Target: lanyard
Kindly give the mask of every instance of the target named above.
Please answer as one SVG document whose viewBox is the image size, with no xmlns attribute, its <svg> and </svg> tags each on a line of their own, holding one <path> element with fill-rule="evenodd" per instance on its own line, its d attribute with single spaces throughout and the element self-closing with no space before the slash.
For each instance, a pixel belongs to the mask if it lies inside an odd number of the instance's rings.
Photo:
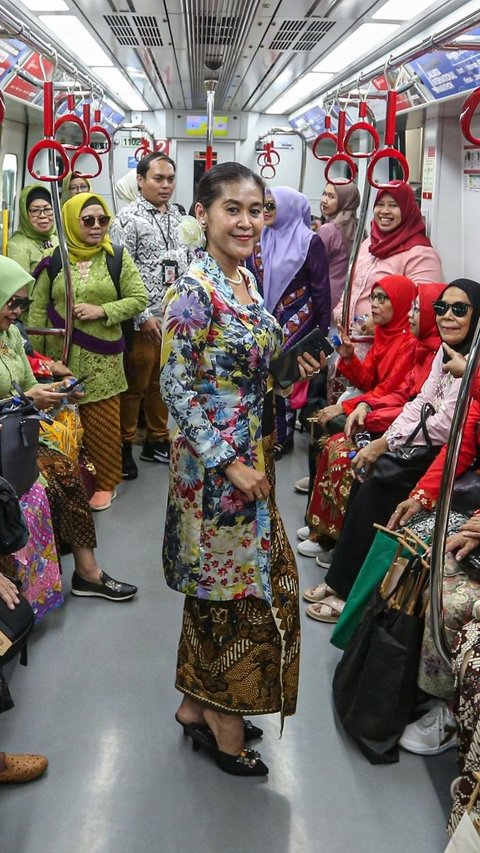
<svg viewBox="0 0 480 853">
<path fill-rule="evenodd" d="M 171 224 L 171 217 L 170 213 L 166 212 L 165 214 L 159 214 L 167 216 L 168 222 L 167 234 L 166 235 L 158 219 L 157 218 L 158 214 L 151 213 L 155 223 L 161 234 L 167 251 L 171 248 L 170 244 Z"/>
</svg>

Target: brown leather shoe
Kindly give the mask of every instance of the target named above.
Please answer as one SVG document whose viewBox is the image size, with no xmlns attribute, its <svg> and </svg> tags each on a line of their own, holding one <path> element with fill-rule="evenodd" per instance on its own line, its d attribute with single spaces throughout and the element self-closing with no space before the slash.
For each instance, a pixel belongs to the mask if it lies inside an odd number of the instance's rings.
<svg viewBox="0 0 480 853">
<path fill-rule="evenodd" d="M 26 754 L 9 754 L 3 753 L 6 769 L 0 772 L 0 783 L 22 783 L 31 781 L 44 773 L 48 765 L 48 759 L 42 755 Z"/>
</svg>

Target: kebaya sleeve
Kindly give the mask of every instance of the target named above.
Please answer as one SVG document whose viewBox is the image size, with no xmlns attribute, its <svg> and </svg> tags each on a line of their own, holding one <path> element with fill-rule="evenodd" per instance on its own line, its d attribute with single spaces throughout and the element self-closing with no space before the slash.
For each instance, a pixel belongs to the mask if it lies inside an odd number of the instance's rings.
<svg viewBox="0 0 480 853">
<path fill-rule="evenodd" d="M 315 234 L 311 241 L 306 260 L 307 271 L 312 302 L 313 313 L 316 323 L 323 332 L 327 332 L 330 324 L 331 314 L 331 295 L 327 255 L 323 243 Z"/>
</svg>

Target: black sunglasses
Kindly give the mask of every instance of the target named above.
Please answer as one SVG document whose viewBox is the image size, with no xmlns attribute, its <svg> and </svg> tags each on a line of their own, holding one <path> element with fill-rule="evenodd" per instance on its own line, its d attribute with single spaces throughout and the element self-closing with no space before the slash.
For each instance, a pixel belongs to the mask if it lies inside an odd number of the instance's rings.
<svg viewBox="0 0 480 853">
<path fill-rule="evenodd" d="M 19 308 L 23 311 L 28 309 L 31 304 L 33 300 L 26 297 L 13 296 L 7 301 L 6 306 L 11 310 L 15 310 Z"/>
<path fill-rule="evenodd" d="M 265 202 L 263 206 L 265 211 L 269 212 L 273 212 L 276 208 L 276 204 L 273 202 Z"/>
<path fill-rule="evenodd" d="M 443 300 L 439 300 L 432 303 L 434 311 L 437 316 L 444 316 L 450 308 L 453 315 L 458 318 L 465 317 L 469 309 L 474 307 L 471 304 L 462 302 L 449 303 Z"/>
<path fill-rule="evenodd" d="M 109 224 L 111 217 L 107 215 L 96 216 L 90 215 L 84 215 L 86 216 L 80 217 L 81 221 L 88 227 L 93 227 L 97 221 L 100 226 L 103 227 Z"/>
</svg>

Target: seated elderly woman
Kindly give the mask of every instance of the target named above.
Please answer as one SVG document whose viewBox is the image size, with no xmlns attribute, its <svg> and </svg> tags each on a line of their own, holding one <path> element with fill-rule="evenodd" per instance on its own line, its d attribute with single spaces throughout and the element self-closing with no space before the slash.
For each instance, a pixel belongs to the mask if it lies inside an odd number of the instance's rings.
<svg viewBox="0 0 480 853">
<path fill-rule="evenodd" d="M 69 545 L 74 556 L 75 570 L 72 579 L 72 593 L 81 596 L 97 596 L 115 601 L 132 599 L 137 590 L 136 586 L 116 581 L 100 569 L 95 558 L 96 541 L 92 515 L 77 465 L 53 447 L 47 431 L 41 442 L 38 459 L 39 466 L 47 482 L 47 491 L 52 509 L 58 541 Z M 47 409 L 62 402 L 66 394 L 58 392 L 56 384 L 37 384 L 25 355 L 21 336 L 14 324 L 21 311 L 28 307 L 33 278 L 15 262 L 0 256 L 0 398 L 8 397 L 12 391 L 12 382 L 16 381 L 38 407 Z M 59 580 L 57 555 L 52 533 L 51 517 L 43 486 L 38 481 L 20 498 L 31 536 L 22 552 L 2 559 L 2 570 L 26 583 L 30 590 L 24 590 L 38 618 L 53 606 L 58 606 L 62 599 Z"/>
</svg>

